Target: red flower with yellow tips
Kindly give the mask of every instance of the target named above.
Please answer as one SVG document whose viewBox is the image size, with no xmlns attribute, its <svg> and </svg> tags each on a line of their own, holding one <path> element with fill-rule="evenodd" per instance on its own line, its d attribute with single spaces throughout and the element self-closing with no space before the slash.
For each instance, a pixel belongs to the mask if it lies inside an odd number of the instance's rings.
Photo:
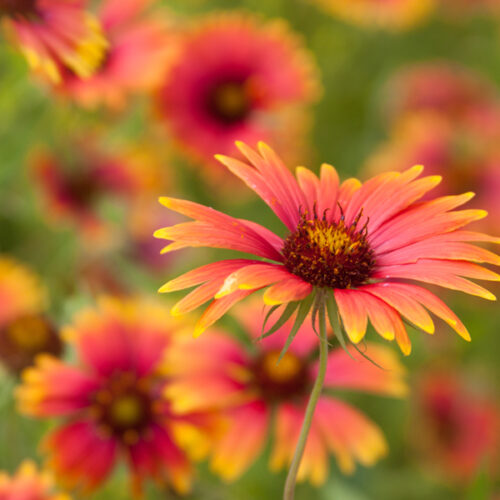
<svg viewBox="0 0 500 500">
<path fill-rule="evenodd" d="M 59 479 L 70 487 L 80 486 L 84 491 L 90 491 L 98 487 L 110 474 L 116 462 L 121 458 L 125 459 L 131 471 L 134 489 L 139 492 L 142 482 L 149 477 L 173 487 L 177 492 L 187 492 L 193 471 L 190 461 L 177 442 L 206 430 L 211 423 L 199 415 L 190 414 L 180 417 L 172 414 L 169 404 L 162 395 L 167 379 L 162 370 L 162 356 L 181 326 L 165 314 L 161 308 L 147 301 L 109 299 L 102 300 L 99 309 L 81 311 L 72 326 L 68 328 L 67 336 L 75 346 L 79 360 L 77 365 L 64 362 L 49 356 L 40 357 L 35 367 L 27 369 L 23 374 L 23 383 L 17 390 L 19 409 L 24 414 L 40 418 L 59 417 L 63 419 L 62 425 L 51 431 L 44 441 L 43 448 L 49 457 L 49 464 Z"/>
<path fill-rule="evenodd" d="M 32 364 L 36 356 L 42 353 L 50 353 L 57 356 L 61 354 L 62 348 L 62 343 L 57 332 L 56 328 L 44 313 L 47 303 L 46 291 L 39 277 L 31 270 L 20 262 L 8 256 L 0 256 L 0 362 L 14 374 L 19 374 L 21 370 Z"/>
<path fill-rule="evenodd" d="M 318 367 L 314 355 L 317 344 L 317 337 L 310 323 L 304 325 L 280 363 L 276 364 L 282 346 L 290 332 L 293 324 L 290 320 L 271 336 L 252 344 L 239 341 L 221 331 L 212 331 L 202 339 L 182 338 L 175 341 L 167 356 L 172 379 L 165 392 L 171 398 L 173 410 L 181 414 L 194 411 L 216 411 L 227 418 L 225 433 L 213 443 L 211 454 L 211 468 L 226 481 L 232 481 L 241 476 L 262 453 L 270 436 L 272 440 L 270 466 L 275 471 L 288 464 L 292 457 L 304 414 L 307 401 Z M 371 466 L 387 452 L 387 446 L 381 430 L 369 419 L 350 405 L 331 395 L 334 389 L 358 390 L 381 395 L 401 396 L 407 391 L 403 379 L 403 370 L 395 355 L 386 348 L 368 343 L 367 354 L 382 365 L 384 369 L 380 369 L 352 350 L 353 360 L 340 348 L 330 351 L 325 385 L 331 391 L 321 396 L 315 413 L 298 477 L 315 485 L 323 484 L 328 474 L 328 453 L 334 454 L 342 473 L 352 473 L 356 462 Z M 263 312 L 257 301 L 239 309 L 236 317 L 241 321 L 251 340 L 257 339 L 261 332 Z"/>
<path fill-rule="evenodd" d="M 105 57 L 101 64 L 97 66 L 89 78 L 83 78 L 66 66 L 61 68 L 62 78 L 56 87 L 57 92 L 74 100 L 82 106 L 92 108 L 103 105 L 116 109 L 124 107 L 130 96 L 151 91 L 159 85 L 164 77 L 175 49 L 174 36 L 161 12 L 155 16 L 146 12 L 153 0 L 105 0 L 101 5 L 98 16 L 108 43 Z"/>
<path fill-rule="evenodd" d="M 81 78 L 88 78 L 103 61 L 108 44 L 102 32 L 101 26 L 95 17 L 85 10 L 87 0 L 0 0 L 0 17 L 4 17 L 4 25 L 24 54 L 31 68 L 48 79 L 55 84 L 59 83 L 61 79 L 61 65 L 65 66 Z"/>
<path fill-rule="evenodd" d="M 302 41 L 281 21 L 264 21 L 256 17 L 235 12 L 212 15 L 198 22 L 181 37 L 178 52 L 166 79 L 158 93 L 157 106 L 159 114 L 174 138 L 197 159 L 213 164 L 213 154 L 218 153 L 235 154 L 234 140 L 240 139 L 251 143 L 263 138 L 270 140 L 286 153 L 297 148 L 290 138 L 290 128 L 304 124 L 303 114 L 304 106 L 310 104 L 318 95 L 317 71 L 312 56 L 304 49 Z"/>
<path fill-rule="evenodd" d="M 493 294 L 469 279 L 499 280 L 500 276 L 479 264 L 500 264 L 500 257 L 471 243 L 475 242 L 500 242 L 498 238 L 463 229 L 466 225 L 488 215 L 484 210 L 455 210 L 473 197 L 473 193 L 420 200 L 442 181 L 439 176 L 420 177 L 424 167 L 416 166 L 402 172 L 389 172 L 378 175 L 364 183 L 352 178 L 340 183 L 336 170 L 329 165 L 322 165 L 319 178 L 308 169 L 298 167 L 295 178 L 271 148 L 261 142 L 256 152 L 245 144 L 237 143 L 248 163 L 224 156 L 217 156 L 221 162 L 260 196 L 281 220 L 286 228 L 285 236 L 279 236 L 257 223 L 233 217 L 193 202 L 170 198 L 159 199 L 165 206 L 194 220 L 159 230 L 154 235 L 171 241 L 163 251 L 167 252 L 187 247 L 212 247 L 229 249 L 251 254 L 255 258 L 225 259 L 191 271 L 165 284 L 159 291 L 167 292 L 198 286 L 174 307 L 173 314 L 183 314 L 211 300 L 210 304 L 198 321 L 194 333 L 198 335 L 220 318 L 231 306 L 258 290 L 266 288 L 263 301 L 270 306 L 287 305 L 284 313 L 289 315 L 298 308 L 302 321 L 312 302 L 313 292 L 322 293 L 331 313 L 336 303 L 343 328 L 352 342 L 357 345 L 364 337 L 369 320 L 383 339 L 395 340 L 406 355 L 411 352 L 411 344 L 403 320 L 407 320 L 418 328 L 430 333 L 434 332 L 434 323 L 428 311 L 444 320 L 464 339 L 470 340 L 470 335 L 461 321 L 436 295 L 413 281 L 454 289 L 490 300 L 496 299 Z"/>
<path fill-rule="evenodd" d="M 68 224 L 76 226 L 84 236 L 83 240 L 94 244 L 98 241 L 107 241 L 112 226 L 106 221 L 101 209 L 102 203 L 109 199 L 118 199 L 123 202 L 137 199 L 147 194 L 157 193 L 160 186 L 164 185 L 164 173 L 159 162 L 152 155 L 146 154 L 138 148 L 120 146 L 118 151 L 105 146 L 92 136 L 84 139 L 74 139 L 70 142 L 72 149 L 72 155 L 65 155 L 63 148 L 51 150 L 39 149 L 33 155 L 31 163 L 35 181 L 39 186 L 45 207 L 44 214 L 58 225 Z"/>
<path fill-rule="evenodd" d="M 494 476 L 499 464 L 500 424 L 500 409 L 497 402 L 492 396 L 481 392 L 487 385 L 484 380 L 474 381 L 474 377 L 470 377 L 466 380 L 457 373 L 448 368 L 447 372 L 432 370 L 427 372 L 419 381 L 417 392 L 417 407 L 415 408 L 419 424 L 425 429 L 424 437 L 415 442 L 415 446 L 421 453 L 426 466 L 437 467 L 443 471 L 446 477 L 461 485 L 475 478 L 482 468 L 486 468 Z"/>
<path fill-rule="evenodd" d="M 70 500 L 69 495 L 54 492 L 52 477 L 46 472 L 39 472 L 34 462 L 26 459 L 19 467 L 15 474 L 12 476 L 0 471 L 0 500 Z"/>
</svg>

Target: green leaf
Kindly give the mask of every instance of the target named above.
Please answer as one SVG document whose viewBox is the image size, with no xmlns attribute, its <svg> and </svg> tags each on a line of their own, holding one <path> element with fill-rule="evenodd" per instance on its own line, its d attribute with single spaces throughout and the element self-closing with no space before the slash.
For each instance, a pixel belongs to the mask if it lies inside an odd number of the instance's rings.
<svg viewBox="0 0 500 500">
<path fill-rule="evenodd" d="M 350 358 L 356 361 L 349 351 L 346 344 L 344 337 L 342 333 L 343 328 L 341 327 L 339 322 L 335 300 L 333 293 L 327 297 L 326 302 L 326 306 L 328 318 L 331 326 L 338 341 L 342 348 Z"/>
<path fill-rule="evenodd" d="M 282 306 L 282 304 L 278 304 L 271 307 L 270 308 L 266 315 L 262 325 L 261 334 L 264 333 L 265 328 L 269 319 L 273 312 L 277 310 L 278 308 Z"/>
<path fill-rule="evenodd" d="M 281 352 L 277 362 L 278 364 L 286 353 L 290 345 L 306 318 L 309 313 L 315 296 L 314 290 L 310 295 L 300 302 L 300 304 L 295 321 L 287 339 L 286 343 Z"/>
<path fill-rule="evenodd" d="M 257 340 L 261 340 L 269 336 L 275 332 L 285 324 L 292 315 L 299 305 L 299 302 L 291 302 L 287 304 L 285 309 L 280 317 L 268 331 L 259 336 Z M 268 314 L 269 317 L 274 311 L 272 309 Z M 266 323 L 268 316 L 265 321 Z"/>
</svg>

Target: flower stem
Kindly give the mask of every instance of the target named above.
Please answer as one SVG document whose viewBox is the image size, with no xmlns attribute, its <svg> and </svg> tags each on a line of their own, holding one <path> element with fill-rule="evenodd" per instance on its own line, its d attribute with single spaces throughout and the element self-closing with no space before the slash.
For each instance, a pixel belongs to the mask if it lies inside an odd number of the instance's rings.
<svg viewBox="0 0 500 500">
<path fill-rule="evenodd" d="M 302 459 L 311 425 L 317 403 L 322 391 L 327 366 L 328 352 L 328 342 L 326 330 L 326 324 L 324 292 L 320 291 L 317 297 L 317 301 L 319 325 L 319 335 L 320 339 L 319 348 L 319 367 L 317 376 L 312 390 L 310 395 L 296 448 L 287 477 L 284 489 L 283 500 L 294 500 L 296 479 L 300 464 Z"/>
</svg>

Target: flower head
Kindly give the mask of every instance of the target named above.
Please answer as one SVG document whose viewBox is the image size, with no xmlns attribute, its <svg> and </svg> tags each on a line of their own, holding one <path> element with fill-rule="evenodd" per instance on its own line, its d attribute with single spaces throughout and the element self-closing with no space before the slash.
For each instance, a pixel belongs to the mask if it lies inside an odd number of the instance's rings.
<svg viewBox="0 0 500 500">
<path fill-rule="evenodd" d="M 389 169 L 402 170 L 402 165 L 412 164 L 416 161 L 424 163 L 428 172 L 435 175 L 443 175 L 444 181 L 436 191 L 440 194 L 447 194 L 473 188 L 477 195 L 472 206 L 488 209 L 489 217 L 480 223 L 482 228 L 495 230 L 500 222 L 500 201 L 495 194 L 499 190 L 500 176 L 500 108 L 496 116 L 489 111 L 489 116 L 476 116 L 477 119 L 464 121 L 432 112 L 420 112 L 407 115 L 405 119 L 400 119 L 387 141 L 379 146 L 368 159 L 365 166 L 365 172 L 370 175 Z"/>
<path fill-rule="evenodd" d="M 19 374 L 21 370 L 32 364 L 36 356 L 42 353 L 51 353 L 57 356 L 61 354 L 62 346 L 56 327 L 44 313 L 46 305 L 46 291 L 38 276 L 22 264 L 9 257 L 0 257 L 0 302 L 2 306 L 0 312 L 0 362 L 14 374 Z"/>
<path fill-rule="evenodd" d="M 20 262 L 8 256 L 0 256 L 0 302 L 2 306 L 0 309 L 0 327 L 2 327 L 19 317 L 33 314 L 37 314 L 44 310 L 46 305 L 47 297 L 46 291 L 39 278 L 35 273 Z"/>
<path fill-rule="evenodd" d="M 387 0 L 383 1 L 377 0 L 312 0 L 328 13 L 344 20 L 362 26 L 398 30 L 407 29 L 419 23 L 428 17 L 435 7 L 435 0 Z"/>
<path fill-rule="evenodd" d="M 131 470 L 135 487 L 139 489 L 143 480 L 150 477 L 173 486 L 178 492 L 185 492 L 189 487 L 192 469 L 189 459 L 177 443 L 185 434 L 192 435 L 201 431 L 203 423 L 199 415 L 173 416 L 162 392 L 167 380 L 160 367 L 164 350 L 180 327 L 151 302 L 111 299 L 102 300 L 99 309 L 82 311 L 66 334 L 76 348 L 79 360 L 77 365 L 69 364 L 48 356 L 39 358 L 36 366 L 23 372 L 24 381 L 17 393 L 20 412 L 40 418 L 61 416 L 63 423 L 48 435 L 42 446 L 49 456 L 49 464 L 60 479 L 70 486 L 80 486 L 85 490 L 93 490 L 110 474 L 116 461 L 123 456 Z"/>
<path fill-rule="evenodd" d="M 435 62 L 414 64 L 398 72 L 391 78 L 386 86 L 386 111 L 392 122 L 406 119 L 411 114 L 423 112 L 432 112 L 456 122 L 473 124 L 478 117 L 499 114 L 500 105 L 497 92 L 493 84 L 472 71 L 458 65 L 440 61 Z"/>
<path fill-rule="evenodd" d="M 305 51 L 301 40 L 281 22 L 265 22 L 252 16 L 238 13 L 216 14 L 204 19 L 183 35 L 177 56 L 167 77 L 158 94 L 158 104 L 159 112 L 176 140 L 200 160 L 212 162 L 214 153 L 221 152 L 227 154 L 235 154 L 234 141 L 239 138 L 252 143 L 262 136 L 278 144 L 285 142 L 283 127 L 290 129 L 290 125 L 304 120 L 298 108 L 302 108 L 317 96 L 318 88 L 316 71 L 311 55 Z"/>
<path fill-rule="evenodd" d="M 102 64 L 108 44 L 102 32 L 101 26 L 95 17 L 85 10 L 87 0 L 0 0 L 0 16 L 4 17 L 5 25 L 25 56 L 31 68 L 48 79 L 55 84 L 59 83 L 61 79 L 61 66 L 64 65 L 80 78 L 84 79 L 90 77 L 98 66 Z"/>
<path fill-rule="evenodd" d="M 289 350 L 277 365 L 280 350 L 293 325 L 291 319 L 273 335 L 248 347 L 221 331 L 212 331 L 210 335 L 201 339 L 179 339 L 168 353 L 167 362 L 171 369 L 172 380 L 165 391 L 172 401 L 173 410 L 181 414 L 190 411 L 217 411 L 226 416 L 228 422 L 225 434 L 214 443 L 211 454 L 211 467 L 226 480 L 237 480 L 263 451 L 270 433 L 272 440 L 270 467 L 278 471 L 291 460 L 301 425 L 307 401 L 317 369 L 314 353 L 317 343 L 316 335 L 310 324 L 304 324 Z M 351 406 L 330 395 L 324 394 L 318 402 L 299 475 L 300 479 L 319 485 L 326 480 L 328 468 L 328 453 L 334 454 L 342 471 L 347 474 L 354 470 L 356 462 L 371 466 L 387 452 L 386 442 L 379 428 L 370 420 Z M 325 386 L 330 389 L 351 389 L 400 397 L 405 391 L 402 368 L 393 353 L 382 347 L 369 343 L 367 353 L 384 366 L 384 371 L 368 361 L 353 350 L 349 355 L 339 348 L 330 352 Z M 238 311 L 237 315 L 249 335 L 249 340 L 255 340 L 260 335 L 263 318 L 263 312 L 257 301 Z"/>
<path fill-rule="evenodd" d="M 421 378 L 417 393 L 417 412 L 419 423 L 425 427 L 424 437 L 416 445 L 425 456 L 425 462 L 440 467 L 448 477 L 459 483 L 473 479 L 479 468 L 485 465 L 493 471 L 498 467 L 500 436 L 500 410 L 492 398 L 478 392 L 477 388 L 471 387 L 454 372 L 431 371 Z"/>
<path fill-rule="evenodd" d="M 19 467 L 15 474 L 11 477 L 4 472 L 0 472 L 0 500 L 16 500 L 20 499 L 33 500 L 71 500 L 68 495 L 61 493 L 55 493 L 53 489 L 53 482 L 51 476 L 45 472 L 38 472 L 36 465 L 31 460 L 25 460 Z"/>
<path fill-rule="evenodd" d="M 61 68 L 62 79 L 55 88 L 58 94 L 70 97 L 82 106 L 93 108 L 103 104 L 115 109 L 124 107 L 130 95 L 152 91 L 163 79 L 175 50 L 174 36 L 161 15 L 155 17 L 144 14 L 153 0 L 107 0 L 102 3 L 98 17 L 108 43 L 105 57 L 100 65 L 96 67 L 91 76 L 87 78 L 83 78 L 66 65 Z"/>
<path fill-rule="evenodd" d="M 68 157 L 56 151 L 40 150 L 33 155 L 32 168 L 36 180 L 40 187 L 45 202 L 47 215 L 58 223 L 65 222 L 76 226 L 83 231 L 85 237 L 93 241 L 106 238 L 109 229 L 100 211 L 101 204 L 109 197 L 124 199 L 136 199 L 146 192 L 154 191 L 162 184 L 161 171 L 155 162 L 145 161 L 145 156 L 132 148 L 123 148 L 118 152 L 109 152 L 93 138 L 85 141 L 74 141 L 73 146 L 78 152 L 78 158 Z"/>
<path fill-rule="evenodd" d="M 491 300 L 496 299 L 490 292 L 467 278 L 499 280 L 500 276 L 478 263 L 500 264 L 500 256 L 471 244 L 476 241 L 499 242 L 499 239 L 461 229 L 466 225 L 487 215 L 483 210 L 454 210 L 474 197 L 472 193 L 419 201 L 442 180 L 437 175 L 418 179 L 424 167 L 416 166 L 402 173 L 389 172 L 378 175 L 363 184 L 353 177 L 340 184 L 335 168 L 322 165 L 320 178 L 307 169 L 298 167 L 295 178 L 272 149 L 259 142 L 259 153 L 241 143 L 237 144 L 249 164 L 222 155 L 217 158 L 264 200 L 286 226 L 287 233 L 283 238 L 251 221 L 235 218 L 192 202 L 169 198 L 160 198 L 163 205 L 195 220 L 158 230 L 155 235 L 172 241 L 163 252 L 192 246 L 224 248 L 252 254 L 257 258 L 223 260 L 191 271 L 165 284 L 159 291 L 166 292 L 200 285 L 174 307 L 173 314 L 187 312 L 212 299 L 196 326 L 195 333 L 199 334 L 218 319 L 234 304 L 255 291 L 265 288 L 264 303 L 273 306 L 287 305 L 286 312 L 302 307 L 302 315 L 307 309 L 304 304 L 312 302 L 312 294 L 318 289 L 325 293 L 332 312 L 336 302 L 343 328 L 352 342 L 357 344 L 364 338 L 369 318 L 378 333 L 385 339 L 395 339 L 405 354 L 410 354 L 411 343 L 401 317 L 428 333 L 434 332 L 434 324 L 427 310 L 444 320 L 466 340 L 471 340 L 467 329 L 451 310 L 433 293 L 406 280 L 418 281 L 461 291 Z"/>
</svg>

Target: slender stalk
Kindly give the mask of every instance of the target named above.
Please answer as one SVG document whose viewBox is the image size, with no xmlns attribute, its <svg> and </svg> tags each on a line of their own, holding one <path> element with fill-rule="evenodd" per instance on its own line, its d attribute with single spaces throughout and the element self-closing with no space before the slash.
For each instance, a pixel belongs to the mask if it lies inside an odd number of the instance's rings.
<svg viewBox="0 0 500 500">
<path fill-rule="evenodd" d="M 283 500 L 294 500 L 296 480 L 300 464 L 302 459 L 317 403 L 322 391 L 327 366 L 328 350 L 328 342 L 326 330 L 325 301 L 323 292 L 320 292 L 317 297 L 317 301 L 319 325 L 319 335 L 320 339 L 319 350 L 319 370 L 312 390 L 310 395 L 296 448 L 285 483 Z"/>
</svg>

